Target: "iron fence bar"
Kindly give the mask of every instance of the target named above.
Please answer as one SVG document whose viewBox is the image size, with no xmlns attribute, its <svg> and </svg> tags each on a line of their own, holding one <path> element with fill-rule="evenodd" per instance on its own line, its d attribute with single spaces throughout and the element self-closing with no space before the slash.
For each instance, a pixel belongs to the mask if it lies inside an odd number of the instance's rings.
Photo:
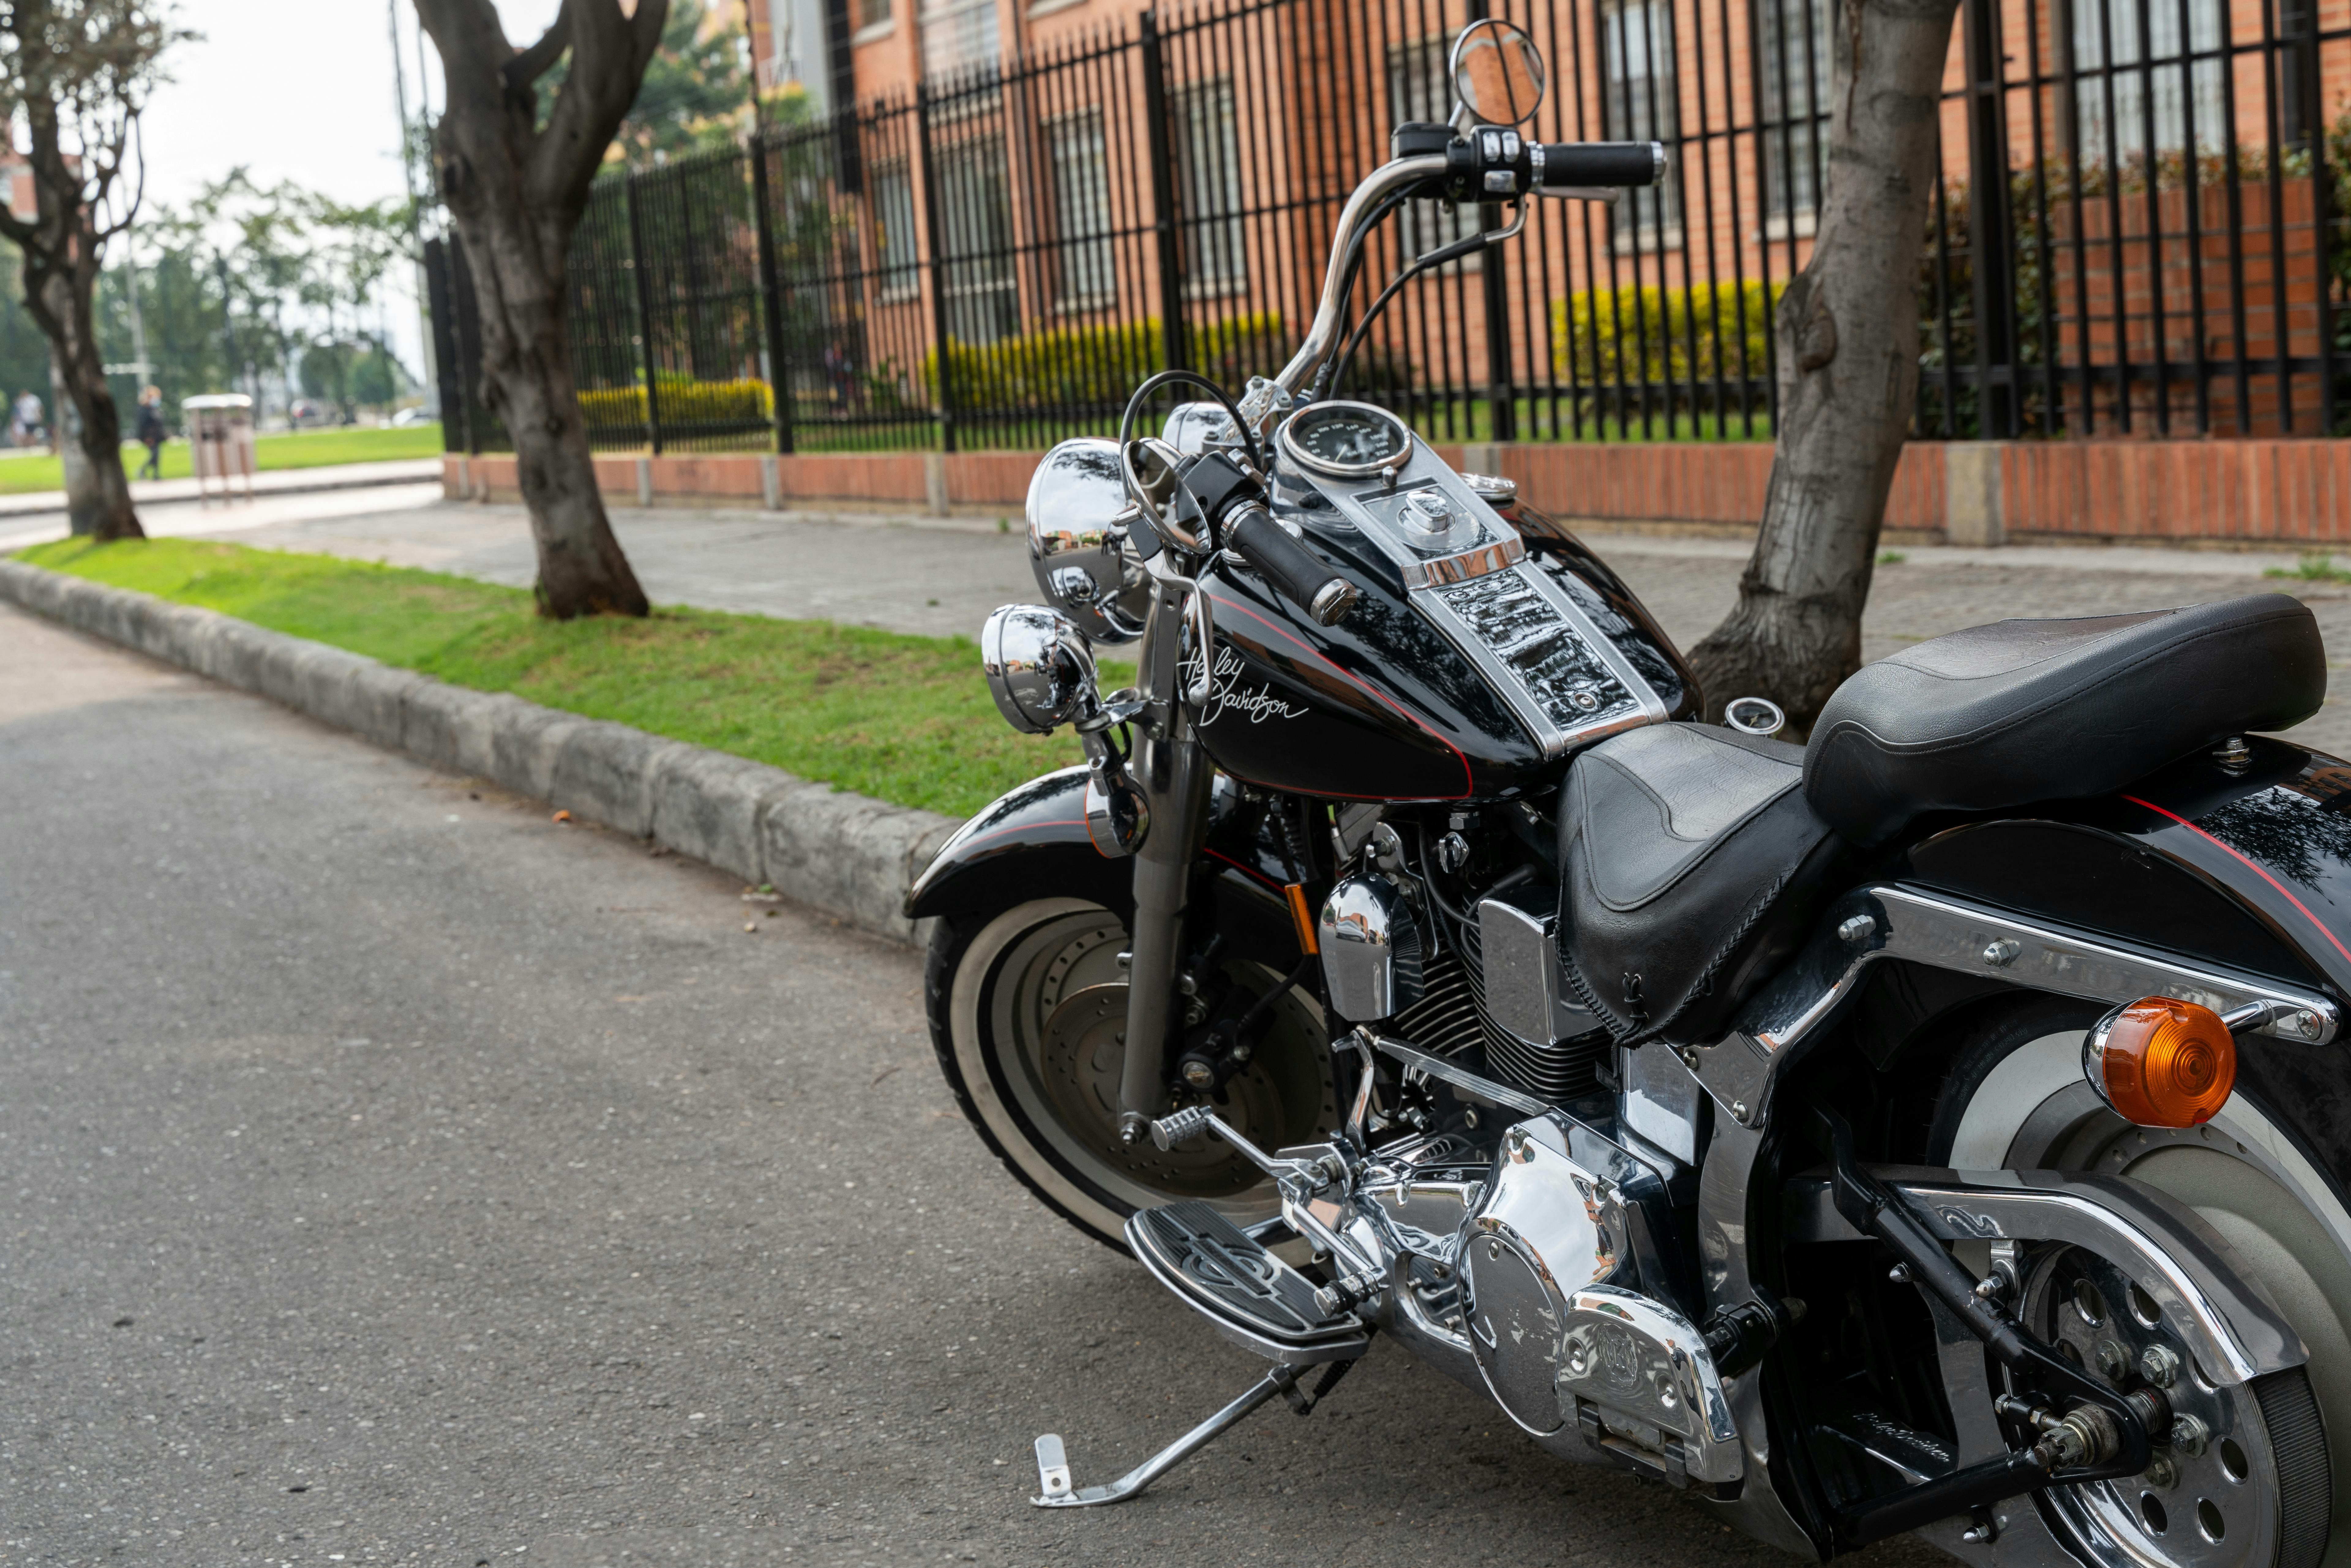
<svg viewBox="0 0 2351 1568">
<path fill-rule="evenodd" d="M 1737 162 L 1738 143 L 1734 137 L 1727 141 L 1728 171 L 1725 183 L 1730 215 L 1732 267 L 1740 372 L 1741 435 L 1750 439 L 1754 436 L 1753 380 L 1755 371 L 1750 360 L 1744 251 L 1740 236 L 1743 234 Z M 1730 26 L 1729 0 L 1718 0 L 1723 57 L 1723 99 L 1727 127 L 1737 123 L 1733 74 L 1729 52 Z M 1767 377 L 1771 376 L 1769 311 L 1769 288 L 1767 280 L 1764 292 Z M 1750 78 L 1761 81 L 1750 66 Z M 1757 146 L 1759 172 L 1761 145 Z"/>
<path fill-rule="evenodd" d="M 2281 423 L 2286 433 L 2294 431 L 2294 404 L 2292 378 L 2287 367 L 2291 344 L 2283 208 L 2283 141 L 2279 96 L 2280 86 L 2273 0 L 2261 0 L 2265 88 L 2265 116 L 2271 153 L 2267 160 L 2267 190 L 2270 227 L 2270 272 Z"/>
<path fill-rule="evenodd" d="M 656 364 L 647 284 L 647 271 L 637 194 L 639 175 L 632 172 L 625 176 L 626 219 L 631 239 L 632 274 L 637 319 L 639 355 L 643 381 L 647 443 L 652 454 L 657 455 L 664 450 L 659 419 Z"/>
<path fill-rule="evenodd" d="M 2037 252 L 2034 299 L 2043 375 L 2043 417 L 2046 434 L 2056 434 L 2065 426 L 2058 374 L 2058 311 L 2051 227 L 2044 96 L 2048 87 L 2041 58 L 2040 0 L 2024 0 L 2025 35 L 2028 68 L 2035 235 Z"/>
<path fill-rule="evenodd" d="M 2233 16 L 2223 17 L 2224 40 L 2230 47 L 2219 72 L 2222 91 L 2222 116 L 2227 134 L 2223 173 L 2229 236 L 2228 256 L 2231 341 L 2231 365 L 2234 390 L 2235 432 L 2240 437 L 2252 432 L 2251 389 L 2248 357 L 2248 327 L 2244 294 L 2244 240 L 2238 109 L 2235 89 L 2235 23 Z"/>
<path fill-rule="evenodd" d="M 1720 440 L 1723 434 L 1725 385 L 1722 371 L 1720 271 L 1716 246 L 1718 225 L 1711 220 L 1715 204 L 1711 114 L 1706 68 L 1706 37 L 1703 24 L 1703 0 L 1690 0 L 1696 45 L 1693 53 L 1698 130 L 1700 204 L 1709 220 L 1705 224 L 1708 330 L 1712 345 L 1712 396 L 1715 438 Z M 1694 322 L 1697 285 L 1685 272 L 1685 287 L 1691 304 L 1691 372 L 1694 401 L 1700 374 Z M 1692 435 L 1703 430 L 1703 423 L 1693 406 Z M 1685 244 L 1688 243 L 1686 219 Z"/>
<path fill-rule="evenodd" d="M 1948 182 L 1941 169 L 1938 156 L 1934 195 L 1936 220 L 1935 316 L 1938 368 L 1941 379 L 1941 395 L 1938 401 L 1939 434 L 1948 440 L 1956 434 L 1953 336 L 1950 277 L 1950 250 Z M 1919 423 L 1924 409 L 1914 413 L 1914 430 Z"/>
<path fill-rule="evenodd" d="M 2123 218 L 2123 164 L 2118 134 L 2119 119 L 2115 89 L 2115 57 L 2112 20 L 2112 0 L 2097 0 L 2102 45 L 2100 76 L 2105 110 L 2102 124 L 2105 143 L 2107 200 L 2109 221 L 2106 243 L 2112 287 L 2117 366 L 2126 369 L 2130 361 Z M 2114 413 L 2122 432 L 2128 434 L 2134 427 L 2126 379 L 2116 382 L 2118 395 Z M 2085 371 L 2095 361 L 2085 359 Z"/>
<path fill-rule="evenodd" d="M 2329 247 L 2335 239 L 2332 183 L 2327 172 L 2327 142 L 2318 73 L 2320 39 L 2317 5 L 2304 3 L 2299 17 L 2304 24 L 2308 45 L 2287 62 L 2304 79 L 2301 101 L 2310 106 L 2314 118 L 2309 149 L 2312 169 L 2312 254 L 2317 276 L 2314 281 L 2319 406 L 2316 434 L 2332 435 L 2336 430 L 2333 282 L 2328 268 Z"/>
<path fill-rule="evenodd" d="M 2013 247 L 2008 209 L 2008 141 L 2001 99 L 2004 75 L 2000 0 L 1964 0 L 1961 16 L 1969 134 L 1969 250 L 1977 372 L 1976 415 L 1979 434 L 2012 436 L 2018 434 L 2013 398 L 2008 388 L 1991 384 L 1992 367 L 2012 365 L 2016 354 L 2011 317 L 2014 297 Z"/>
<path fill-rule="evenodd" d="M 794 449 L 791 378 L 783 327 L 781 298 L 774 251 L 773 214 L 768 162 L 771 150 L 765 136 L 755 138 L 750 156 L 755 233 L 760 290 L 760 306 L 768 359 L 775 452 L 789 455 Z"/>
<path fill-rule="evenodd" d="M 928 80 L 918 81 L 915 91 L 916 150 L 919 153 L 925 216 L 924 233 L 930 251 L 927 265 L 930 285 L 933 357 L 935 368 L 934 395 L 941 449 L 950 454 L 956 450 L 952 342 L 947 293 L 953 274 L 941 220 L 939 183 L 933 117 L 935 100 Z M 915 267 L 918 282 L 925 265 L 918 254 Z"/>
<path fill-rule="evenodd" d="M 2136 6 L 2138 77 L 2140 80 L 2139 117 L 2142 127 L 2141 160 L 2146 199 L 2147 269 L 2151 284 L 2148 292 L 2149 341 L 2158 375 L 2154 414 L 2158 434 L 2169 434 L 2169 362 L 2166 339 L 2167 315 L 2161 285 L 2162 245 L 2160 154 L 2155 119 L 2156 97 L 2151 26 L 2153 0 L 2129 0 Z"/>
</svg>

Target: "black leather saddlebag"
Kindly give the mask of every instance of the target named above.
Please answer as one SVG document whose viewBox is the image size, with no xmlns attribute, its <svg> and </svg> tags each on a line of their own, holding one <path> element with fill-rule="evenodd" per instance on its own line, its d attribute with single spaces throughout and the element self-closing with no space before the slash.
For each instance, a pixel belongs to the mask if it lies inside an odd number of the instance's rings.
<svg viewBox="0 0 2351 1568">
<path fill-rule="evenodd" d="M 1801 945 L 1844 865 L 1845 851 L 1804 799 L 1802 747 L 1696 723 L 1671 723 L 1629 730 L 1583 753 L 1573 765 L 1560 804 L 1562 894 L 1558 946 L 1570 988 L 1622 1043 L 1698 1043 L 1720 1037 L 1739 1004 Z"/>
</svg>

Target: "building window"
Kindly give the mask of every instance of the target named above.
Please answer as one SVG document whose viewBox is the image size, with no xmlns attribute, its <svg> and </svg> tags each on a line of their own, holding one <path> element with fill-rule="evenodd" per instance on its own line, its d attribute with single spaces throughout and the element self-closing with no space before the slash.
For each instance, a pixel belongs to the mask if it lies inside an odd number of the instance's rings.
<svg viewBox="0 0 2351 1568">
<path fill-rule="evenodd" d="M 875 250 L 879 260 L 879 298 L 885 301 L 904 300 L 919 293 L 919 263 L 912 173 L 904 162 L 877 169 L 873 176 L 872 199 L 876 235 Z"/>
<path fill-rule="evenodd" d="M 979 66 L 993 65 L 998 59 L 999 45 L 997 0 L 931 0 L 921 12 L 922 37 L 925 75 L 935 78 Z"/>
<path fill-rule="evenodd" d="M 1112 216 L 1103 118 L 1100 108 L 1092 108 L 1047 122 L 1054 207 L 1058 222 L 1056 305 L 1065 310 L 1097 307 L 1112 302 L 1116 291 Z"/>
<path fill-rule="evenodd" d="M 1243 200 L 1233 88 L 1228 77 L 1181 89 L 1176 96 L 1177 176 L 1182 195 L 1186 291 L 1194 296 L 1230 293 L 1246 287 L 1248 277 L 1242 214 Z"/>
<path fill-rule="evenodd" d="M 985 344 L 1019 330 L 1019 311 L 1008 200 L 1007 159 L 1003 137 L 993 132 L 968 138 L 937 151 L 939 220 L 946 243 L 935 257 L 946 298 L 948 336 L 965 343 Z"/>
<path fill-rule="evenodd" d="M 1673 143 L 1678 140 L 1675 38 L 1670 0 L 1630 0 L 1604 11 L 1602 20 L 1609 137 Z M 1652 187 L 1633 189 L 1612 208 L 1614 238 L 1619 246 L 1677 247 L 1681 244 L 1677 180 L 1670 169 L 1666 178 Z"/>
<path fill-rule="evenodd" d="M 1392 47 L 1387 53 L 1388 93 L 1393 123 L 1447 121 L 1451 116 L 1455 93 L 1448 71 L 1451 36 L 1441 36 Z M 1422 256 L 1478 231 L 1478 209 L 1434 200 L 1409 203 L 1402 214 L 1403 242 L 1409 256 Z M 1482 256 L 1472 256 L 1466 261 L 1473 268 Z M 1458 269 L 1465 263 L 1453 263 L 1446 270 Z"/>
<path fill-rule="evenodd" d="M 855 0 L 853 30 L 861 33 L 883 26 L 893 19 L 893 0 Z"/>
<path fill-rule="evenodd" d="M 2075 78 L 2074 89 L 2083 162 L 2112 167 L 2148 154 L 2148 120 L 2152 119 L 2155 153 L 2210 150 L 2222 144 L 2228 134 L 2221 60 L 2214 54 L 2222 45 L 2223 16 L 2219 0 L 2188 0 L 2185 50 L 2179 4 L 2157 4 L 2146 6 L 2148 26 L 2143 42 L 2140 27 L 2141 7 L 2132 0 L 2074 0 L 2071 29 Z"/>
<path fill-rule="evenodd" d="M 1755 0 L 1762 52 L 1757 67 L 1761 76 L 1764 211 L 1776 230 L 1770 237 L 1784 237 L 1817 210 L 1824 150 L 1832 64 L 1830 49 L 1831 0 Z"/>
</svg>

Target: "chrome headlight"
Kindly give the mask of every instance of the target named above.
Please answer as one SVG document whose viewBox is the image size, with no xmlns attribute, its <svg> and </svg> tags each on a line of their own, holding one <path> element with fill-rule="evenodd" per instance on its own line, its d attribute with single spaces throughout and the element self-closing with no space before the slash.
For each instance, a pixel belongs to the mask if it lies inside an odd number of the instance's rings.
<svg viewBox="0 0 2351 1568">
<path fill-rule="evenodd" d="M 1071 618 L 1042 605 L 1007 605 L 991 613 L 983 629 L 981 642 L 984 670 L 998 709 L 1016 729 L 1032 734 L 1047 734 L 1062 723 L 1090 718 L 1100 711 L 1096 668 L 1085 637 Z"/>
<path fill-rule="evenodd" d="M 1045 455 L 1032 479 L 1025 504 L 1032 568 L 1042 592 L 1092 640 L 1119 644 L 1141 636 L 1153 588 L 1128 539 L 1124 517 L 1130 508 L 1120 474 L 1115 441 L 1096 437 L 1065 441 Z"/>
</svg>

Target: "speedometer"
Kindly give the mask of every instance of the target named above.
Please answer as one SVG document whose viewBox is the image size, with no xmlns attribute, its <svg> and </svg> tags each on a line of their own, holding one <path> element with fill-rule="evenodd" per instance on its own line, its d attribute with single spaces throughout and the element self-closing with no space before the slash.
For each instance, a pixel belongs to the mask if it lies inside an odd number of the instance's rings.
<svg viewBox="0 0 2351 1568">
<path fill-rule="evenodd" d="M 1372 405 L 1349 401 L 1313 403 L 1291 416 L 1281 428 L 1280 439 L 1290 455 L 1301 465 L 1326 474 L 1345 477 L 1370 476 L 1404 459 L 1411 451 L 1411 434 L 1395 416 Z"/>
</svg>

